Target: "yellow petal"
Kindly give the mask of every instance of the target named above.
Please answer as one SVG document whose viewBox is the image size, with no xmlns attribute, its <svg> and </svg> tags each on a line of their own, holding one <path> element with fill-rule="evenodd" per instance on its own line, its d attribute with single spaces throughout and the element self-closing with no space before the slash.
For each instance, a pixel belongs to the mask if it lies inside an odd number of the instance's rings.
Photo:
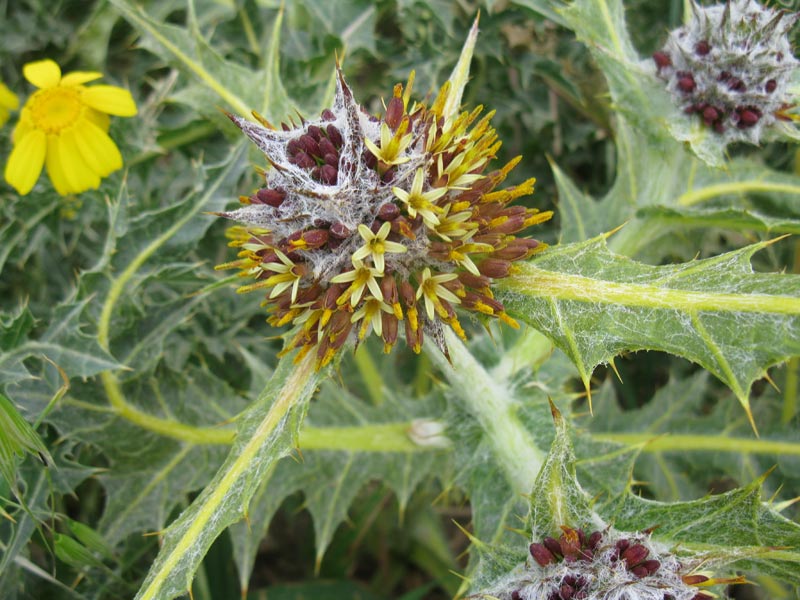
<svg viewBox="0 0 800 600">
<path fill-rule="evenodd" d="M 27 63 L 23 68 L 23 75 L 27 81 L 39 88 L 47 88 L 57 86 L 61 78 L 61 71 L 59 66 L 53 61 L 49 59 Z"/>
<path fill-rule="evenodd" d="M 110 125 L 110 118 L 107 114 L 103 113 L 91 108 L 87 108 L 84 116 L 85 116 L 106 133 L 109 129 Z"/>
<path fill-rule="evenodd" d="M 7 182 L 21 195 L 29 193 L 35 184 L 41 172 L 45 157 L 47 142 L 43 131 L 33 130 L 26 136 L 19 138 L 19 142 L 15 145 L 6 164 L 4 175 Z"/>
<path fill-rule="evenodd" d="M 82 99 L 86 104 L 95 109 L 102 112 L 114 115 L 126 117 L 137 115 L 137 108 L 129 91 L 115 86 L 105 85 L 96 85 L 84 89 Z"/>
<path fill-rule="evenodd" d="M 12 134 L 12 140 L 15 144 L 22 140 L 28 133 L 34 129 L 32 120 L 30 116 L 30 111 L 24 107 Z"/>
<path fill-rule="evenodd" d="M 71 187 L 64 171 L 63 166 L 59 152 L 58 136 L 50 135 L 47 139 L 46 168 L 51 181 L 58 194 L 63 196 L 71 193 Z"/>
<path fill-rule="evenodd" d="M 4 125 L 5 123 L 8 119 L 10 114 L 8 110 L 1 105 L 0 106 L 0 126 Z"/>
<path fill-rule="evenodd" d="M 75 141 L 80 154 L 87 165 L 101 177 L 105 177 L 112 172 L 122 167 L 122 157 L 115 143 L 103 130 L 90 120 L 82 120 L 75 129 Z"/>
<path fill-rule="evenodd" d="M 4 84 L 0 81 L 0 106 L 12 110 L 16 110 L 19 105 L 19 101 L 17 96 Z"/>
<path fill-rule="evenodd" d="M 62 132 L 58 140 L 59 154 L 65 174 L 71 185 L 71 192 L 80 193 L 89 189 L 96 189 L 100 183 L 100 177 L 85 159 L 77 143 L 78 133 L 75 127 Z"/>
<path fill-rule="evenodd" d="M 99 79 L 103 76 L 101 72 L 91 72 L 76 71 L 66 74 L 61 80 L 61 86 L 78 85 Z"/>
</svg>

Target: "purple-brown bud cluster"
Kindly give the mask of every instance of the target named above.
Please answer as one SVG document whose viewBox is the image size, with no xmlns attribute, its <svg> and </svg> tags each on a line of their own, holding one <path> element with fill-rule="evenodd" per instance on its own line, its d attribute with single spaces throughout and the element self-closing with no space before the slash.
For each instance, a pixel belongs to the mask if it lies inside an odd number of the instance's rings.
<svg viewBox="0 0 800 600">
<path fill-rule="evenodd" d="M 780 120 L 790 120 L 789 110 L 796 105 L 790 91 L 790 78 L 797 66 L 787 34 L 798 17 L 762 6 L 754 0 L 732 0 L 722 5 L 700 7 L 692 0 L 693 14 L 690 22 L 671 33 L 665 46 L 652 55 L 658 76 L 665 81 L 676 102 L 686 114 L 696 116 L 707 127 L 729 141 L 747 141 L 758 144 L 762 130 Z"/>
<path fill-rule="evenodd" d="M 262 188 L 240 199 L 245 207 L 222 215 L 243 223 L 229 231 L 233 246 L 240 248 L 238 260 L 219 267 L 241 269 L 241 275 L 256 280 L 238 291 L 266 290 L 271 325 L 295 324 L 299 328 L 290 347 L 316 351 L 319 366 L 326 364 L 351 337 L 361 340 L 371 331 L 382 339 L 387 353 L 403 332 L 408 345 L 417 353 L 427 335 L 446 353 L 441 327 L 449 326 L 461 337 L 465 336 L 454 310 L 459 306 L 483 318 L 494 317 L 516 326 L 491 291 L 492 280 L 509 276 L 515 263 L 546 247 L 540 241 L 516 236 L 530 226 L 548 220 L 552 214 L 508 203 L 533 191 L 533 179 L 505 189 L 497 189 L 520 158 L 495 171 L 486 170 L 500 145 L 490 121 L 492 114 L 479 118 L 482 108 L 456 115 L 444 112 L 451 92 L 447 83 L 431 106 L 410 102 L 413 73 L 406 87 L 398 83 L 382 117 L 373 117 L 357 104 L 340 72 L 334 106 L 323 111 L 320 119 L 274 127 L 256 114 L 257 123 L 230 117 L 260 147 L 271 166 Z"/>
<path fill-rule="evenodd" d="M 742 583 L 744 578 L 718 579 L 706 573 L 696 571 L 693 565 L 702 564 L 702 560 L 681 560 L 659 545 L 650 540 L 650 530 L 634 533 L 617 532 L 611 529 L 596 530 L 587 535 L 583 529 L 562 526 L 559 537 L 546 537 L 530 544 L 529 550 L 532 560 L 503 580 L 500 588 L 489 591 L 482 596 L 511 600 L 711 600 L 715 595 L 705 591 L 706 587 L 719 584 Z"/>
</svg>

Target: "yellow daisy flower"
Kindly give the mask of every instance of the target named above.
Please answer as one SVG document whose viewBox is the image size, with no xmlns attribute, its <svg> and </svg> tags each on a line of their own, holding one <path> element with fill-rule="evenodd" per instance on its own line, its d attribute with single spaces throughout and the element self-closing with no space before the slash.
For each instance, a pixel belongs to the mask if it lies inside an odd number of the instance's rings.
<svg viewBox="0 0 800 600">
<path fill-rule="evenodd" d="M 4 125 L 8 119 L 11 110 L 17 110 L 19 103 L 18 97 L 12 92 L 9 89 L 4 83 L 0 82 L 0 126 Z"/>
<path fill-rule="evenodd" d="M 108 85 L 82 85 L 102 77 L 101 73 L 76 71 L 62 77 L 60 68 L 54 61 L 48 59 L 26 64 L 23 68 L 24 77 L 39 89 L 33 93 L 24 105 L 12 137 L 14 146 L 5 168 L 5 180 L 22 195 L 29 193 L 37 181 L 44 165 L 56 191 L 62 195 L 75 194 L 98 187 L 101 179 L 122 167 L 122 157 L 115 143 L 108 135 L 109 115 L 129 117 L 136 115 L 137 109 L 129 91 Z"/>
</svg>

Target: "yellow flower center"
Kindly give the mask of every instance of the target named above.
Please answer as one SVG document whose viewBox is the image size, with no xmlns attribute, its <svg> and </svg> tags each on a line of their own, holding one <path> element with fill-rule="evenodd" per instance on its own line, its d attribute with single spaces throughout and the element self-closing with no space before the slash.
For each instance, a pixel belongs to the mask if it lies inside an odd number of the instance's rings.
<svg viewBox="0 0 800 600">
<path fill-rule="evenodd" d="M 35 127 L 49 134 L 57 134 L 77 123 L 85 107 L 80 98 L 80 91 L 75 87 L 57 86 L 52 88 L 42 89 L 35 92 L 30 102 L 30 108 Z"/>
</svg>

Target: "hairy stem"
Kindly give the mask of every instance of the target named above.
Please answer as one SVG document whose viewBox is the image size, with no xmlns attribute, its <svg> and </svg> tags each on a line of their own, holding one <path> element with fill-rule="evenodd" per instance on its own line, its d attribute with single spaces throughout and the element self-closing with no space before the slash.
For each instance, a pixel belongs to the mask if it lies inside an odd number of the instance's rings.
<svg viewBox="0 0 800 600">
<path fill-rule="evenodd" d="M 529 494 L 546 455 L 536 446 L 530 433 L 516 416 L 517 403 L 511 390 L 495 380 L 472 355 L 461 340 L 446 326 L 445 331 L 445 341 L 449 349 L 451 362 L 446 359 L 434 344 L 425 344 L 427 355 L 447 379 L 453 391 L 465 406 L 466 410 L 477 419 L 485 433 L 498 461 L 506 472 L 508 479 L 519 493 Z"/>
</svg>

